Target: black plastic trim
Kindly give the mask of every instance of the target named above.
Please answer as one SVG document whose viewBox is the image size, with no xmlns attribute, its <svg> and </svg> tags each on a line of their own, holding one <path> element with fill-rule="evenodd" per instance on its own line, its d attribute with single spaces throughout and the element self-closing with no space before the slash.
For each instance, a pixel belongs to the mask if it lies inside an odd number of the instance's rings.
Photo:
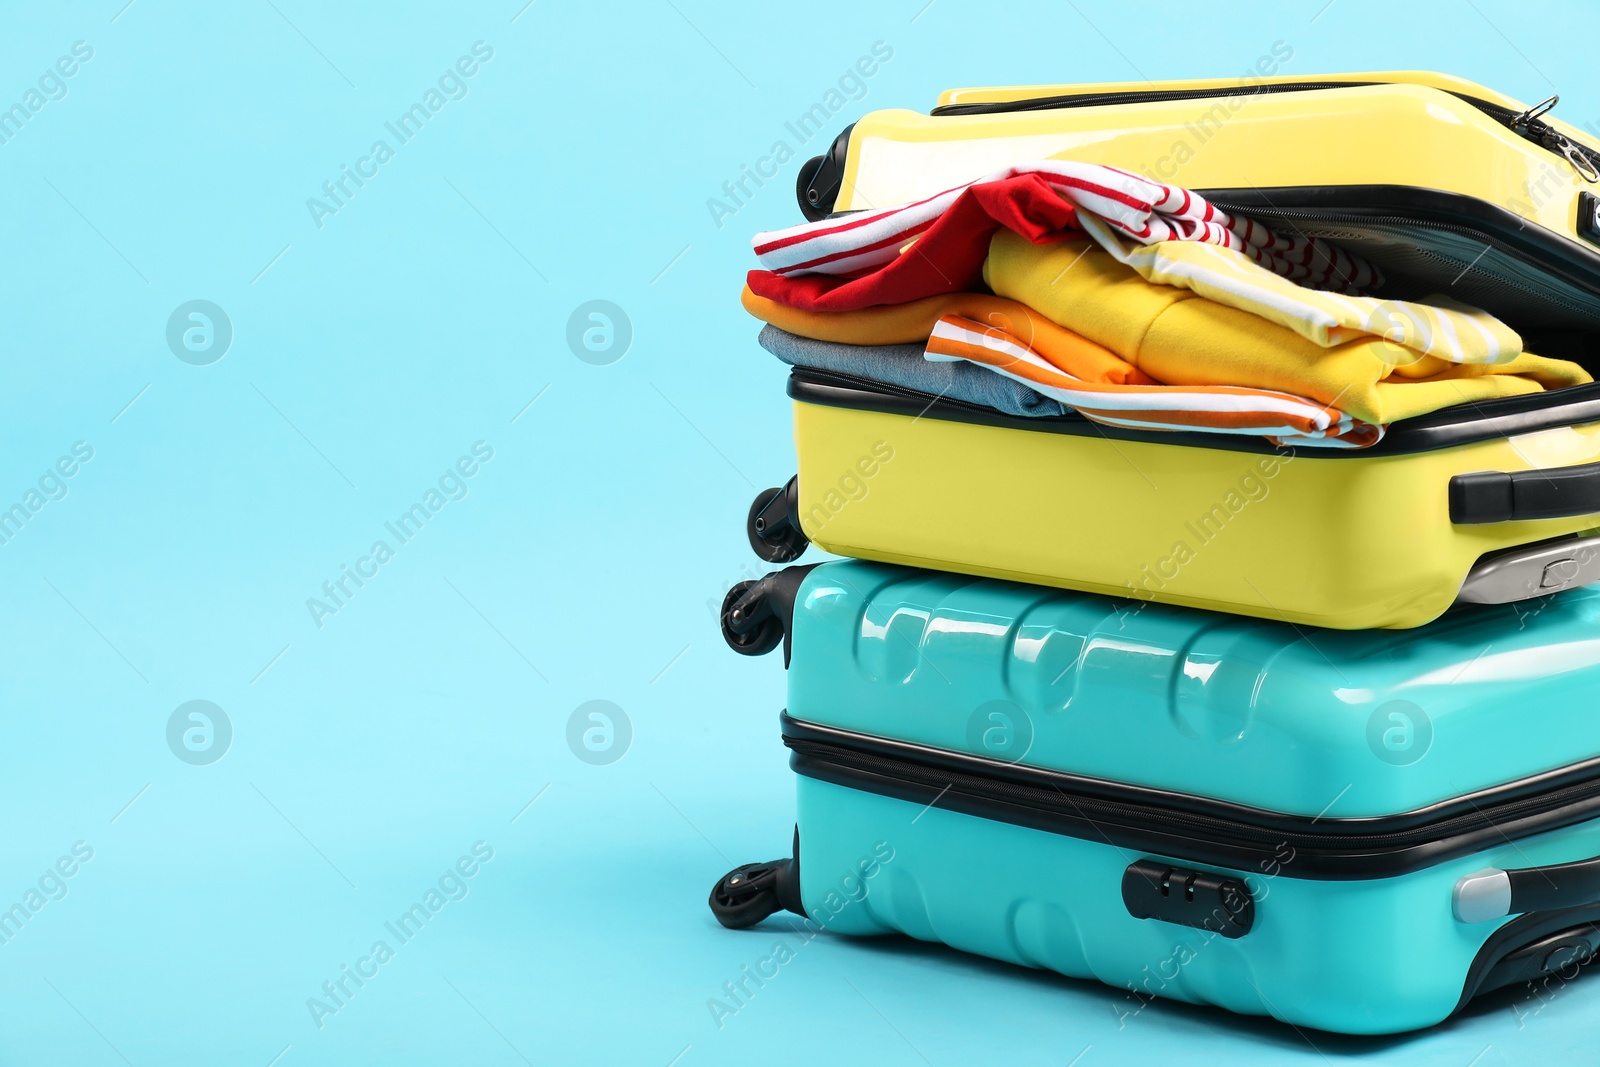
<svg viewBox="0 0 1600 1067">
<path fill-rule="evenodd" d="M 1509 911 L 1513 914 L 1589 905 L 1600 902 L 1600 858 L 1568 863 L 1506 870 L 1511 898 Z"/>
<path fill-rule="evenodd" d="M 1579 196 L 1576 230 L 1579 236 L 1592 243 L 1600 244 L 1600 196 L 1587 192 L 1582 192 Z"/>
<path fill-rule="evenodd" d="M 1539 974 L 1531 976 L 1530 969 L 1518 965 L 1517 955 L 1542 943 L 1568 937 L 1588 937 L 1592 944 L 1600 945 L 1600 905 L 1523 915 L 1500 927 L 1483 944 L 1469 968 L 1455 1012 L 1459 1012 L 1475 997 L 1551 973 L 1543 968 L 1538 968 Z"/>
<path fill-rule="evenodd" d="M 1504 843 L 1600 817 L 1600 758 L 1408 812 L 1370 818 L 1344 819 L 1285 814 L 1204 797 L 1015 764 L 796 720 L 785 712 L 781 727 L 795 773 L 840 785 L 985 818 L 1196 863 L 1311 880 L 1361 880 L 1403 875 Z"/>
<path fill-rule="evenodd" d="M 1138 860 L 1126 867 L 1121 883 L 1121 895 L 1126 909 L 1133 918 L 1163 921 L 1212 932 L 1231 939 L 1242 937 L 1252 929 L 1255 915 L 1254 899 L 1247 884 L 1240 878 L 1149 860 Z"/>
<path fill-rule="evenodd" d="M 1600 462 L 1513 472 L 1485 471 L 1460 474 L 1450 478 L 1448 496 L 1451 522 L 1458 525 L 1468 525 L 1581 516 L 1600 513 Z"/>
<path fill-rule="evenodd" d="M 1547 429 L 1600 421 L 1600 382 L 1549 392 L 1458 405 L 1391 424 L 1383 440 L 1365 449 L 1318 448 L 1278 448 L 1264 439 L 1248 435 L 1131 430 L 1098 424 L 1076 413 L 1047 416 L 1013 416 L 995 410 L 848 375 L 798 368 L 791 369 L 786 394 L 799 402 L 1022 430 L 1261 454 L 1335 460 L 1355 460 L 1375 456 L 1414 454 Z"/>
<path fill-rule="evenodd" d="M 1399 224 L 1443 227 L 1471 232 L 1474 237 L 1526 260 L 1536 261 L 1542 270 L 1592 292 L 1600 291 L 1600 252 L 1544 227 L 1532 224 L 1506 207 L 1464 194 L 1413 186 L 1368 184 L 1294 187 L 1204 189 L 1196 191 L 1220 209 L 1270 222 L 1275 215 L 1291 218 L 1303 214 L 1307 221 L 1348 222 L 1394 220 Z"/>
</svg>

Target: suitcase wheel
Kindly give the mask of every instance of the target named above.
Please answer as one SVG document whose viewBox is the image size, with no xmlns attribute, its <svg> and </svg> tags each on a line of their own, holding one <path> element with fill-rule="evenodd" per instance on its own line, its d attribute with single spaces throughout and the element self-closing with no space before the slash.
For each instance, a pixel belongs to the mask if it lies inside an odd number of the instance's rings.
<svg viewBox="0 0 1600 1067">
<path fill-rule="evenodd" d="M 719 923 L 730 929 L 743 929 L 753 926 L 779 910 L 789 910 L 804 914 L 799 908 L 797 894 L 797 865 L 793 859 L 786 859 L 742 865 L 724 876 L 713 886 L 708 905 Z"/>
<path fill-rule="evenodd" d="M 721 611 L 721 630 L 726 643 L 735 651 L 748 656 L 762 656 L 774 650 L 784 639 L 784 627 L 781 619 L 773 614 L 764 596 L 749 598 L 749 602 L 741 603 L 760 583 L 756 581 L 744 581 L 733 586 L 725 597 Z"/>
<path fill-rule="evenodd" d="M 805 218 L 810 221 L 818 221 L 828 217 L 835 209 L 847 162 L 851 134 L 854 127 L 853 122 L 835 138 L 825 154 L 810 159 L 802 164 L 797 175 L 796 194 L 798 205 Z"/>
<path fill-rule="evenodd" d="M 767 489 L 757 495 L 751 505 L 747 517 L 747 537 L 754 552 L 763 560 L 770 563 L 787 563 L 799 558 L 810 542 L 799 526 L 797 516 L 797 479 L 791 479 L 784 487 Z"/>
<path fill-rule="evenodd" d="M 817 156 L 809 159 L 800 166 L 796 182 L 796 198 L 802 214 L 808 221 L 819 221 L 827 217 L 832 207 L 822 205 L 822 197 L 810 191 L 811 183 L 816 179 L 826 160 L 825 156 Z"/>
</svg>

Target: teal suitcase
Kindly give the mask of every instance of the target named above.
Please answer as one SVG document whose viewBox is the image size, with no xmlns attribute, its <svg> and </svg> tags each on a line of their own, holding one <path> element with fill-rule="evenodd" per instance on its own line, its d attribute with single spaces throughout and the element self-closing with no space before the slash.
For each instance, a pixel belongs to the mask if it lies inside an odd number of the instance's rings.
<svg viewBox="0 0 1600 1067">
<path fill-rule="evenodd" d="M 1117 1012 L 1129 1016 L 1160 996 L 1347 1034 L 1390 1034 L 1437 1024 L 1482 992 L 1520 982 L 1572 977 L 1600 945 L 1600 589 L 1577 590 L 1511 607 L 1463 606 L 1414 631 L 1334 631 L 857 561 L 783 570 L 731 590 L 722 613 L 725 639 L 752 655 L 782 646 L 789 671 L 782 731 L 798 781 L 794 856 L 731 871 L 713 887 L 710 907 L 725 927 L 748 927 L 785 908 L 810 932 L 850 935 L 899 934 L 1118 987 Z"/>
</svg>

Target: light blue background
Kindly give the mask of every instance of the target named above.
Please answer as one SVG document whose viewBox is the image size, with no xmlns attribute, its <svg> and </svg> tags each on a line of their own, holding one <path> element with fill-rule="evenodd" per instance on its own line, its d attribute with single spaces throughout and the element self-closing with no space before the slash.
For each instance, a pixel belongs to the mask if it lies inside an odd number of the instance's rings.
<svg viewBox="0 0 1600 1067">
<path fill-rule="evenodd" d="M 0 1062 L 97 1064 L 818 1063 L 1380 1062 L 1484 1066 L 1591 1057 L 1600 993 L 1579 981 L 1542 1007 L 1503 996 L 1431 1034 L 1395 1042 L 1352 1041 L 1160 1002 L 1118 1029 L 1118 992 L 916 945 L 814 941 L 720 1031 L 705 1001 L 770 950 L 773 934 L 715 927 L 703 898 L 724 869 L 786 850 L 794 802 L 775 720 L 784 689 L 779 659 L 743 660 L 721 646 L 712 610 L 729 584 L 760 570 L 741 532 L 748 499 L 794 469 L 782 372 L 735 301 L 754 230 L 794 223 L 795 159 L 720 229 L 705 206 L 880 39 L 895 52 L 835 126 L 872 107 L 927 108 L 947 85 L 1235 75 L 1281 40 L 1295 49 L 1284 73 L 1417 67 L 1453 71 L 1534 102 L 1559 90 L 1566 119 L 1600 123 L 1593 71 L 1594 8 L 1577 2 L 1311 0 L 1226 4 L 906 2 L 765 5 L 707 0 L 457 5 L 82 0 L 8 6 L 0 22 L 0 108 L 11 104 L 80 39 L 95 55 L 0 151 L 1 508 L 19 500 L 57 458 L 85 440 L 95 456 L 0 552 L 0 908 L 18 899 L 78 840 L 95 854 L 0 952 Z M 305 204 L 480 39 L 494 59 L 320 229 Z M 320 630 L 305 605 L 478 440 L 494 458 Z M 495 857 L 320 1030 L 306 1005 L 479 840 Z M 581 363 L 564 342 L 568 314 L 591 298 L 616 301 L 633 320 L 633 347 L 612 366 Z M 236 332 L 225 359 L 200 367 L 177 360 L 164 341 L 168 314 L 192 298 L 221 304 Z M 166 746 L 167 717 L 192 698 L 217 702 L 233 722 L 231 750 L 209 767 L 181 763 Z M 591 698 L 625 708 L 635 735 L 620 763 L 591 767 L 567 749 L 567 717 Z"/>
</svg>

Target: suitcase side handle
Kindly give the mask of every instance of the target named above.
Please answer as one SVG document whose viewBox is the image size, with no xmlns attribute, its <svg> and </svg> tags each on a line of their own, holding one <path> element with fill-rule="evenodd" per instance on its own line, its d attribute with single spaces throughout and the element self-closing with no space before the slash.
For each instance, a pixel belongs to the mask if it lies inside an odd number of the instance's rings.
<svg viewBox="0 0 1600 1067">
<path fill-rule="evenodd" d="M 1569 863 L 1511 870 L 1489 868 L 1466 875 L 1458 880 L 1453 890 L 1452 904 L 1455 917 L 1463 923 L 1477 923 L 1516 914 L 1572 908 L 1600 903 L 1600 857 Z"/>
<path fill-rule="evenodd" d="M 1581 465 L 1515 472 L 1485 471 L 1454 475 L 1449 482 L 1449 509 L 1451 521 L 1458 526 L 1527 520 L 1576 517 L 1600 512 L 1600 461 Z"/>
</svg>

